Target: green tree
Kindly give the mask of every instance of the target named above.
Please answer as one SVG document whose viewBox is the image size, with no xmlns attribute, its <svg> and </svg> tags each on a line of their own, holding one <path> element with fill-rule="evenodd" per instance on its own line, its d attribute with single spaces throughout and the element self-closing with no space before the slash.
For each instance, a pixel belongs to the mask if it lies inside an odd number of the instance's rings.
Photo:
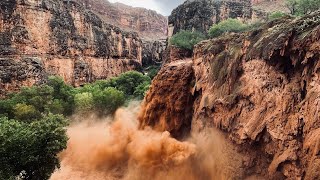
<svg viewBox="0 0 320 180">
<path fill-rule="evenodd" d="M 75 95 L 75 106 L 77 111 L 83 113 L 89 112 L 89 111 L 93 110 L 94 104 L 93 96 L 92 93 L 88 92 L 83 92 L 85 93 L 80 93 Z"/>
<path fill-rule="evenodd" d="M 150 83 L 144 82 L 146 83 L 141 84 L 135 88 L 134 95 L 136 98 L 141 100 L 145 97 L 146 93 L 149 89 L 150 87 Z"/>
<path fill-rule="evenodd" d="M 286 0 L 286 5 L 292 15 L 303 15 L 308 14 L 312 12 L 316 11 L 320 9 L 320 1 L 318 0 Z"/>
<path fill-rule="evenodd" d="M 298 1 L 300 0 L 286 0 L 286 6 L 289 10 L 292 15 L 295 15 L 297 13 L 298 9 Z"/>
<path fill-rule="evenodd" d="M 171 45 L 174 45 L 180 48 L 182 48 L 188 50 L 192 50 L 197 43 L 206 39 L 205 35 L 199 32 L 195 32 L 183 30 L 171 37 L 170 42 Z"/>
<path fill-rule="evenodd" d="M 113 87 L 119 90 L 120 91 L 124 92 L 125 95 L 130 98 L 131 97 L 133 96 L 136 89 L 140 84 L 149 83 L 150 85 L 151 81 L 150 77 L 146 76 L 141 73 L 135 71 L 131 71 L 122 74 L 118 77 L 110 79 L 111 80 L 107 81 L 106 87 Z"/>
<path fill-rule="evenodd" d="M 61 115 L 49 115 L 49 116 L 41 120 L 30 122 L 32 123 L 27 123 L 15 120 L 10 120 L 6 118 L 0 118 L 0 177 L 3 179 L 13 179 L 22 174 L 22 179 L 38 180 L 39 179 L 49 179 L 50 176 L 59 165 L 57 154 L 66 148 L 67 140 L 65 125 L 66 127 L 67 122 Z"/>
<path fill-rule="evenodd" d="M 25 121 L 33 121 L 41 118 L 41 114 L 40 112 L 36 110 L 36 108 L 32 105 L 21 104 L 19 103 L 20 104 L 16 104 L 14 108 L 14 113 L 15 119 Z"/>
<path fill-rule="evenodd" d="M 53 98 L 59 100 L 61 105 L 63 108 L 64 109 L 63 114 L 67 115 L 71 115 L 73 111 L 74 107 L 74 97 L 73 90 L 74 88 L 65 84 L 64 80 L 60 77 L 54 76 L 50 76 L 48 79 L 47 85 L 53 88 Z"/>
<path fill-rule="evenodd" d="M 214 24 L 210 29 L 209 31 L 209 35 L 212 39 L 213 38 L 217 37 L 227 32 L 242 32 L 246 30 L 250 29 L 250 26 L 245 24 L 240 21 L 236 19 L 227 19 L 227 20 L 219 22 L 218 24 Z"/>
<path fill-rule="evenodd" d="M 118 90 L 117 89 L 112 87 L 109 87 L 105 89 L 106 90 L 96 92 L 93 94 L 93 98 L 95 107 L 99 113 L 101 115 L 105 115 L 112 114 L 120 107 L 125 104 L 125 97 L 123 92 Z"/>
</svg>

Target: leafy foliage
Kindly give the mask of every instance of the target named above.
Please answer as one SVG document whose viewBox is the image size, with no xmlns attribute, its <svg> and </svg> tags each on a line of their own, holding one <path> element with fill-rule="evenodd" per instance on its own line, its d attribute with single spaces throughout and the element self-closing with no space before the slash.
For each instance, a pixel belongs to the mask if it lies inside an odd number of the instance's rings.
<svg viewBox="0 0 320 180">
<path fill-rule="evenodd" d="M 67 125 L 67 121 L 60 115 L 53 115 L 51 114 L 40 120 L 34 121 L 30 123 L 14 120 L 10 120 L 4 117 L 0 118 L 0 177 L 4 179 L 15 179 L 18 175 L 22 179 L 48 179 L 55 169 L 55 168 L 59 167 L 59 162 L 57 155 L 59 152 L 66 148 L 67 140 L 66 131 L 64 127 Z"/>
<path fill-rule="evenodd" d="M 67 114 L 68 115 L 72 114 L 74 106 L 74 100 L 73 87 L 66 85 L 62 78 L 56 76 L 52 76 L 48 78 L 48 86 L 52 87 L 54 91 L 53 92 L 53 97 L 56 99 L 58 99 L 58 101 L 56 101 L 56 105 L 60 104 L 60 105 L 63 109 L 63 114 Z"/>
<path fill-rule="evenodd" d="M 146 93 L 149 89 L 150 87 L 150 83 L 146 82 L 145 82 L 141 84 L 136 87 L 134 92 L 134 96 L 138 98 L 139 99 L 143 99 L 145 97 Z"/>
<path fill-rule="evenodd" d="M 301 15 L 308 14 L 312 12 L 316 11 L 320 9 L 320 1 L 318 0 L 286 0 L 286 7 L 291 11 L 289 12 L 293 15 Z"/>
<path fill-rule="evenodd" d="M 109 87 L 101 91 L 96 92 L 93 96 L 94 104 L 96 108 L 100 115 L 106 115 L 114 113 L 117 109 L 125 103 L 125 98 L 124 93 L 112 87 Z"/>
<path fill-rule="evenodd" d="M 32 105 L 20 104 L 20 103 L 15 105 L 14 110 L 15 119 L 23 120 L 26 121 L 36 119 L 40 119 L 41 117 L 41 116 L 40 112 L 36 110 L 34 106 Z"/>
<path fill-rule="evenodd" d="M 151 80 L 148 76 L 145 76 L 139 72 L 131 71 L 118 76 L 120 77 L 113 78 L 108 81 L 108 87 L 113 87 L 121 91 L 126 95 L 134 98 L 134 93 L 137 87 L 141 84 L 147 83 L 150 84 Z"/>
<path fill-rule="evenodd" d="M 67 139 L 65 127 L 67 126 L 67 121 L 64 117 L 72 114 L 75 110 L 79 112 L 86 113 L 90 111 L 95 111 L 102 115 L 109 115 L 113 113 L 128 100 L 137 98 L 141 100 L 148 89 L 151 81 L 150 77 L 137 72 L 128 72 L 117 77 L 107 80 L 103 80 L 78 88 L 74 88 L 65 84 L 61 78 L 57 77 L 49 77 L 48 82 L 42 85 L 24 88 L 18 93 L 12 93 L 5 99 L 0 99 L 0 179 L 48 179 L 53 171 L 59 166 L 59 161 L 56 155 L 66 148 Z"/>
<path fill-rule="evenodd" d="M 198 32 L 195 32 L 183 30 L 173 36 L 172 37 L 170 40 L 170 44 L 173 45 L 178 46 L 176 47 L 182 48 L 188 50 L 192 50 L 194 46 L 195 45 L 201 41 L 205 40 L 207 38 L 202 33 Z"/>
<path fill-rule="evenodd" d="M 154 79 L 154 78 L 158 73 L 160 69 L 160 67 L 158 66 L 151 66 L 149 67 L 145 70 L 147 75 L 148 76 L 149 76 L 151 80 Z"/>
<path fill-rule="evenodd" d="M 236 19 L 228 19 L 212 26 L 209 31 L 209 36 L 212 38 L 214 38 L 219 36 L 227 32 L 242 32 L 246 30 L 250 29 L 250 26 L 246 24 L 245 24 L 240 21 Z"/>
<path fill-rule="evenodd" d="M 280 18 L 285 16 L 288 14 L 278 11 L 276 11 L 272 13 L 268 16 L 269 21 L 270 20 L 272 20 Z"/>
<path fill-rule="evenodd" d="M 85 93 L 80 93 L 75 95 L 75 105 L 77 112 L 84 113 L 86 113 L 92 110 L 93 110 L 94 106 L 94 102 L 92 93 L 88 92 L 83 92 Z"/>
</svg>

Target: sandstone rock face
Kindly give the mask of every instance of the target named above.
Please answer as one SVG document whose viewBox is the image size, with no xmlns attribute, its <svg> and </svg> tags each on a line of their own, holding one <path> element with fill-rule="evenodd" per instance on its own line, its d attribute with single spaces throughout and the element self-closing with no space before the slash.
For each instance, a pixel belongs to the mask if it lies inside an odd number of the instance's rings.
<svg viewBox="0 0 320 180">
<path fill-rule="evenodd" d="M 75 0 L 80 2 L 86 6 L 86 7 L 100 15 L 105 21 L 109 23 L 117 26 L 128 31 L 133 31 L 138 32 L 140 36 L 151 40 L 154 39 L 161 39 L 166 38 L 167 34 L 167 18 L 159 14 L 155 11 L 142 8 L 136 8 L 119 3 L 111 3 L 106 0 Z"/>
<path fill-rule="evenodd" d="M 46 75 L 60 75 L 67 83 L 77 86 L 99 79 L 109 78 L 129 70 L 140 69 L 142 61 L 142 42 L 137 33 L 130 33 L 123 31 L 117 27 L 106 23 L 94 13 L 85 9 L 84 7 L 77 3 L 72 1 L 52 0 L 5 0 L 0 2 L 0 88 L 2 91 L 7 90 L 16 90 L 21 86 L 30 85 L 44 81 Z"/>
<path fill-rule="evenodd" d="M 163 56 L 165 49 L 166 51 L 167 44 L 166 40 L 156 40 L 154 41 L 143 41 L 142 44 L 142 63 L 143 67 L 149 66 L 152 65 L 158 65 L 162 63 L 163 61 Z"/>
<path fill-rule="evenodd" d="M 226 134 L 231 142 L 238 146 L 238 152 L 243 155 L 242 166 L 245 173 L 243 179 L 250 177 L 261 177 L 265 179 L 319 179 L 320 155 L 320 45 L 320 12 L 297 19 L 286 18 L 269 22 L 258 29 L 244 34 L 230 34 L 223 37 L 202 42 L 195 47 L 191 73 L 194 72 L 194 83 L 184 85 L 188 87 L 193 86 L 193 92 L 184 91 L 183 95 L 194 99 L 192 121 L 188 117 L 183 120 L 191 126 L 193 132 L 201 131 L 207 127 L 216 127 Z M 169 96 L 175 100 L 176 108 L 180 109 L 180 103 L 185 103 L 185 107 L 191 106 L 177 98 L 181 96 L 180 84 L 173 82 L 171 91 L 167 91 L 165 95 L 156 93 L 167 89 L 169 85 L 159 83 L 165 79 L 182 79 L 178 72 L 172 73 L 170 68 L 165 67 L 154 81 L 151 89 L 147 96 L 145 107 L 159 107 L 154 109 L 159 111 L 151 113 L 168 114 L 173 108 L 165 105 L 161 98 Z M 165 120 L 146 117 L 141 120 L 143 126 L 154 126 L 161 125 L 160 130 L 178 130 L 182 122 L 175 124 L 178 120 L 174 118 Z M 181 70 L 181 74 L 187 74 L 184 68 L 173 62 L 177 65 L 176 70 Z M 151 101 L 150 96 L 160 101 Z"/>
<path fill-rule="evenodd" d="M 177 61 L 167 64 L 160 70 L 159 75 L 155 78 L 148 94 L 145 99 L 145 105 L 142 110 L 139 118 L 141 123 L 141 127 L 151 126 L 154 130 L 162 131 L 169 130 L 173 136 L 177 137 L 182 136 L 190 132 L 192 115 L 193 98 L 190 92 L 191 92 L 192 86 L 191 86 L 194 76 L 192 68 L 192 59 L 184 59 L 186 60 Z"/>
<path fill-rule="evenodd" d="M 206 33 L 212 25 L 229 18 L 236 18 L 244 20 L 250 19 L 252 14 L 251 1 L 249 0 L 244 0 L 236 1 L 230 0 L 225 1 L 203 0 L 188 0 L 174 10 L 168 19 L 169 27 L 169 36 L 175 34 L 181 30 L 196 30 L 201 32 Z"/>
<path fill-rule="evenodd" d="M 191 58 L 193 53 L 192 50 L 190 50 L 179 48 L 175 46 L 171 45 L 169 45 L 163 53 L 162 60 L 164 64 L 176 61 L 183 59 Z"/>
</svg>

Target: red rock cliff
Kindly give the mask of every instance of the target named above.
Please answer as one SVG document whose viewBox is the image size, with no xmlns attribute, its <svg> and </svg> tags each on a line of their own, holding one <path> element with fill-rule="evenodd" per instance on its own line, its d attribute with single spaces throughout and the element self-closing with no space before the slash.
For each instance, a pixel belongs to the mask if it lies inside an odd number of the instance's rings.
<svg viewBox="0 0 320 180">
<path fill-rule="evenodd" d="M 10 90 L 16 90 L 23 86 L 27 86 L 43 82 L 47 75 L 60 75 L 67 83 L 77 86 L 99 79 L 115 76 L 126 71 L 140 68 L 142 61 L 142 42 L 137 33 L 130 33 L 123 31 L 117 27 L 106 23 L 94 13 L 86 9 L 81 5 L 73 1 L 39 0 L 6 0 L 0 2 L 0 88 L 2 92 Z"/>
<path fill-rule="evenodd" d="M 320 12 L 297 19 L 287 18 L 270 22 L 251 32 L 242 34 L 230 34 L 223 37 L 202 42 L 195 47 L 192 68 L 188 70 L 194 74 L 195 82 L 184 83 L 188 75 L 184 63 L 179 66 L 176 62 L 166 65 L 155 79 L 151 89 L 147 96 L 145 106 L 150 112 L 168 115 L 175 110 L 179 112 L 181 107 L 190 108 L 190 101 L 184 102 L 180 96 L 189 97 L 194 100 L 192 109 L 193 115 L 183 119 L 176 120 L 184 116 L 175 113 L 165 116 L 167 120 L 151 118 L 143 113 L 140 119 L 142 126 L 165 127 L 159 130 L 168 130 L 177 133 L 175 130 L 180 128 L 182 124 L 186 123 L 191 127 L 193 132 L 198 132 L 205 128 L 214 126 L 221 130 L 238 149 L 239 153 L 243 155 L 242 168 L 245 172 L 243 179 L 254 176 L 263 179 L 319 179 L 320 157 L 320 48 Z M 184 91 L 180 89 L 193 86 L 193 92 Z M 174 69 L 178 71 L 173 73 L 171 67 L 174 63 L 178 67 Z M 174 83 L 168 85 L 166 79 Z M 170 100 L 164 98 L 170 96 Z M 167 103 L 171 106 L 162 105 Z"/>
<path fill-rule="evenodd" d="M 75 0 L 82 3 L 90 9 L 99 14 L 101 18 L 107 22 L 120 27 L 121 28 L 129 31 L 133 31 L 138 32 L 140 36 L 149 39 L 161 39 L 166 38 L 167 34 L 167 19 L 164 15 L 159 14 L 155 11 L 143 8 L 139 8 L 128 6 L 124 4 L 118 3 L 111 3 L 106 0 Z"/>
</svg>

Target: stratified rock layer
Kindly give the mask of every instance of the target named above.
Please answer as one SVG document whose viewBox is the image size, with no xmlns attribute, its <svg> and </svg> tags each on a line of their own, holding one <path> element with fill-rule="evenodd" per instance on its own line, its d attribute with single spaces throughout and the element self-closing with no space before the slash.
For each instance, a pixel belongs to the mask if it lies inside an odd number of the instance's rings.
<svg viewBox="0 0 320 180">
<path fill-rule="evenodd" d="M 81 3 L 85 5 L 89 9 L 97 13 L 103 19 L 107 22 L 129 31 L 133 31 L 138 32 L 140 36 L 151 40 L 156 39 L 161 39 L 166 38 L 167 34 L 168 25 L 167 18 L 160 14 L 155 11 L 137 7 L 133 7 L 120 3 L 111 3 L 106 0 L 74 0 Z"/>
<path fill-rule="evenodd" d="M 82 6 L 72 1 L 52 0 L 6 0 L 0 2 L 0 88 L 2 92 L 16 90 L 20 87 L 43 82 L 47 75 L 58 75 L 64 78 L 64 80 L 70 84 L 77 86 L 99 79 L 109 78 L 129 70 L 136 70 L 141 68 L 142 58 L 142 43 L 137 33 L 131 33 L 125 32 L 117 27 L 106 23 L 95 14 L 87 10 Z"/>
<path fill-rule="evenodd" d="M 234 0 L 225 0 L 221 1 L 209 0 L 188 0 L 174 10 L 168 19 L 169 23 L 169 36 L 175 34 L 181 30 L 195 30 L 203 33 L 207 33 L 207 32 L 212 25 L 229 18 L 236 18 L 244 20 L 251 19 L 252 14 L 251 1 L 249 0 L 242 0 L 238 1 Z"/>
<path fill-rule="evenodd" d="M 193 95 L 194 100 L 192 122 L 192 131 L 197 132 L 209 127 L 216 127 L 226 134 L 229 138 L 238 148 L 239 153 L 243 155 L 243 167 L 246 177 L 261 177 L 267 179 L 319 179 L 320 153 L 320 12 L 297 19 L 286 18 L 270 22 L 251 32 L 240 34 L 230 34 L 220 38 L 205 41 L 197 45 L 194 51 L 193 68 L 190 72 L 194 72 L 195 83 L 185 84 L 186 87 L 194 85 L 194 91 L 183 96 Z M 170 69 L 164 68 L 153 82 L 152 87 L 146 98 L 146 106 L 160 107 L 163 101 L 157 103 L 147 98 L 169 86 L 166 82 L 163 86 L 159 78 L 164 76 L 168 79 L 183 79 L 179 76 L 175 76 L 180 72 L 171 73 Z M 177 116 L 173 115 L 165 121 L 158 119 L 140 119 L 143 125 L 167 127 L 163 130 L 179 129 L 179 125 L 175 126 Z M 168 96 L 178 104 L 185 103 L 175 96 L 181 93 L 179 83 L 172 83 L 171 90 L 153 97 L 153 99 L 162 99 Z M 164 114 L 171 112 L 172 107 L 158 111 Z M 185 70 L 181 70 L 181 74 L 186 74 Z M 190 123 L 189 118 L 184 123 Z M 185 107 L 190 107 L 186 102 Z M 178 109 L 180 106 L 172 106 Z"/>
</svg>

